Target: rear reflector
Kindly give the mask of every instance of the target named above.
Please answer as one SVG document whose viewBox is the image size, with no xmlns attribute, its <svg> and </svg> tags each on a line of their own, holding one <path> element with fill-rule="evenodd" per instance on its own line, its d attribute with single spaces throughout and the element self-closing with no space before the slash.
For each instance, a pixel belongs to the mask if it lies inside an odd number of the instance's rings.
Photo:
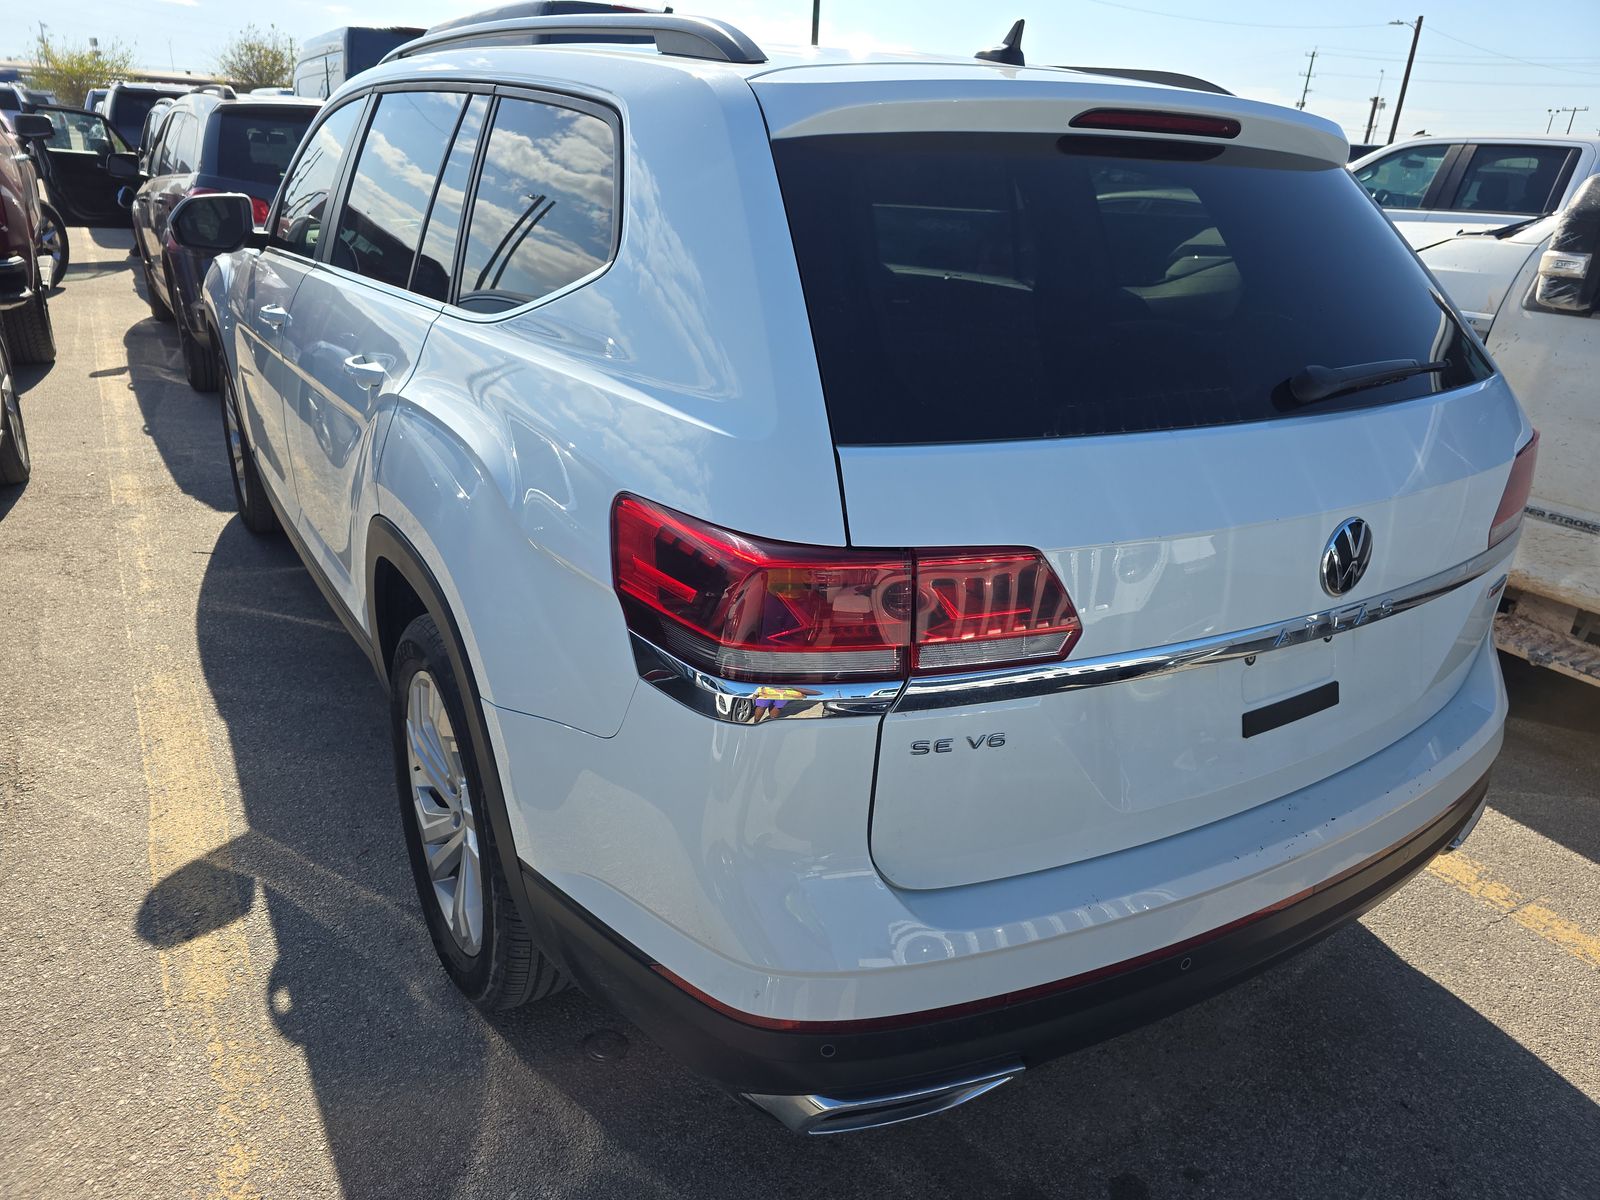
<svg viewBox="0 0 1600 1200">
<path fill-rule="evenodd" d="M 1537 458 L 1539 434 L 1536 429 L 1527 444 L 1519 451 L 1514 459 L 1506 487 L 1494 517 L 1488 539 L 1488 546 L 1493 547 L 1511 535 L 1520 525 L 1530 496 Z"/>
<path fill-rule="evenodd" d="M 1077 115 L 1069 123 L 1074 128 L 1189 135 L 1232 139 L 1241 133 L 1240 121 L 1230 118 L 1158 111 L 1109 109 L 1093 109 Z"/>
<path fill-rule="evenodd" d="M 836 682 L 854 679 L 890 680 L 916 673 L 966 671 L 1066 657 L 1082 627 L 1064 587 L 1042 555 L 1031 549 L 932 551 L 836 549 L 772 542 L 724 530 L 625 494 L 617 499 L 613 516 L 615 586 L 630 630 L 689 663 L 722 678 L 758 682 Z"/>
</svg>

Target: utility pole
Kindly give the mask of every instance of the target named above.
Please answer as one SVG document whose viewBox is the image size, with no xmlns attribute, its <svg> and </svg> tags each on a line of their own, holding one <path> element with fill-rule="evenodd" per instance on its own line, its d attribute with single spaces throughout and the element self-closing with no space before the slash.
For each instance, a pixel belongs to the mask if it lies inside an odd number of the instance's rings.
<svg viewBox="0 0 1600 1200">
<path fill-rule="evenodd" d="M 1315 47 L 1308 55 L 1309 60 L 1307 70 L 1301 73 L 1305 80 L 1301 96 L 1296 108 L 1304 111 L 1309 90 L 1309 86 L 1314 73 L 1314 64 L 1318 51 Z"/>
<path fill-rule="evenodd" d="M 1547 124 L 1547 134 L 1551 132 L 1554 117 L 1563 112 L 1570 114 L 1568 126 L 1566 132 L 1571 133 L 1576 114 L 1580 112 L 1588 111 L 1588 106 L 1574 107 L 1567 106 L 1547 110 L 1549 117 Z"/>
<path fill-rule="evenodd" d="M 1362 140 L 1366 144 L 1370 144 L 1376 125 L 1378 115 L 1381 109 L 1387 106 L 1381 96 L 1385 71 L 1380 70 L 1379 83 L 1376 94 L 1371 98 L 1371 108 L 1367 125 Z"/>
<path fill-rule="evenodd" d="M 1396 137 L 1401 114 L 1416 53 L 1424 18 L 1420 14 L 1414 24 L 1402 20 L 1390 21 L 1390 25 L 1412 25 L 1413 37 L 1404 72 L 1402 83 L 1396 103 L 1387 145 L 1392 144 Z"/>
<path fill-rule="evenodd" d="M 812 10 L 811 37 L 811 45 L 817 46 L 819 42 L 820 14 L 820 8 L 821 0 L 813 0 Z"/>
</svg>

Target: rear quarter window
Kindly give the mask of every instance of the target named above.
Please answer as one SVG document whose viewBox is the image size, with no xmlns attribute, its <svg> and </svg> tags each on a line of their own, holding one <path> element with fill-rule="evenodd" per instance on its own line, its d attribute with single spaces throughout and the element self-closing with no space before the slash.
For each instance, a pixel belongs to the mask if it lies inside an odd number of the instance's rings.
<svg viewBox="0 0 1600 1200">
<path fill-rule="evenodd" d="M 546 102 L 507 97 L 500 100 L 494 114 L 468 223 L 458 305 L 491 313 L 544 297 L 601 269 L 612 257 L 617 231 L 616 133 L 610 122 L 595 114 Z"/>
<path fill-rule="evenodd" d="M 1357 391 L 1317 404 L 1318 413 L 1404 400 L 1485 377 L 1490 368 L 1392 227 L 1342 166 L 1251 150 L 1101 137 L 916 133 L 778 140 L 775 154 L 835 439 L 842 444 L 969 442 L 1159 431 L 1274 419 L 1301 412 L 1289 395 L 1288 379 L 1305 366 L 1351 366 L 1395 359 L 1447 360 L 1447 370 Z"/>
</svg>

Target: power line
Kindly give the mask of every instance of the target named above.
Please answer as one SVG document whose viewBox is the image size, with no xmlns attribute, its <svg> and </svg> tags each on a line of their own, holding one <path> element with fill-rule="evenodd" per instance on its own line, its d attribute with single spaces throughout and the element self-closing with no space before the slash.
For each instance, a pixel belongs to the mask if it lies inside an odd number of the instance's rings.
<svg viewBox="0 0 1600 1200">
<path fill-rule="evenodd" d="M 1089 0 L 1089 2 L 1105 7 L 1144 14 L 1160 16 L 1172 19 L 1237 27 L 1316 30 L 1321 29 L 1356 29 L 1380 27 L 1383 22 L 1371 22 L 1355 24 L 1282 24 L 1240 21 L 1201 17 L 1113 2 L 1113 0 Z"/>
<path fill-rule="evenodd" d="M 1504 53 L 1454 36 L 1434 27 L 1434 34 L 1487 53 L 1491 55 L 1539 68 L 1600 77 L 1600 71 L 1591 71 L 1539 63 L 1535 61 Z"/>
</svg>

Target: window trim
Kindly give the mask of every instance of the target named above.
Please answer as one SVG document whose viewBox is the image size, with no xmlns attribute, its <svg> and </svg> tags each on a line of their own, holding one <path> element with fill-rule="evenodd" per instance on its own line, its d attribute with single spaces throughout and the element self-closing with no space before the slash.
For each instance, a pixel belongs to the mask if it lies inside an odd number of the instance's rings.
<svg viewBox="0 0 1600 1200">
<path fill-rule="evenodd" d="M 268 241 L 262 252 L 279 254 L 296 263 L 314 267 L 320 260 L 324 248 L 320 239 L 316 256 L 305 256 L 278 244 L 275 232 L 281 207 L 286 196 L 286 184 L 300 165 L 312 138 L 333 115 L 351 106 L 360 106 L 364 111 L 358 112 L 354 141 L 357 137 L 363 143 L 370 114 L 370 92 L 362 91 L 337 105 L 325 108 L 308 128 L 294 157 L 284 174 L 284 178 L 273 198 L 267 221 Z M 329 187 L 329 196 L 340 196 L 341 207 L 345 180 L 354 157 L 346 153 Z"/>
<path fill-rule="evenodd" d="M 589 95 L 518 85 L 494 85 L 494 102 L 486 118 L 485 132 L 478 149 L 458 231 L 456 254 L 444 311 L 454 318 L 478 324 L 490 324 L 515 318 L 582 288 L 605 275 L 618 260 L 625 222 L 625 128 L 620 110 Z M 502 100 L 506 98 L 529 101 L 584 113 L 606 122 L 613 134 L 613 202 L 615 215 L 611 244 L 605 261 L 589 273 L 545 295 L 491 313 L 462 308 L 458 303 L 467 243 L 466 231 L 470 230 L 487 149 Z"/>
<path fill-rule="evenodd" d="M 332 223 L 333 237 L 319 240 L 315 267 L 335 274 L 340 278 L 354 280 L 400 297 L 408 298 L 426 308 L 438 310 L 442 303 L 412 292 L 409 287 L 427 228 L 427 220 L 441 178 L 470 99 L 460 88 L 425 83 L 399 87 L 379 86 L 367 94 L 370 102 L 360 121 L 359 140 L 354 143 L 355 151 L 342 171 L 338 184 L 338 202 L 334 209 L 337 219 Z M 332 246 L 337 237 L 358 164 L 377 114 L 382 95 L 395 92 L 421 92 L 461 95 L 461 109 L 439 162 L 433 188 L 419 231 L 418 245 L 413 248 L 413 260 L 404 285 L 397 285 L 337 266 L 331 262 Z"/>
<path fill-rule="evenodd" d="M 453 296 L 462 250 L 462 227 L 471 201 L 475 196 L 475 183 L 498 103 L 492 92 L 486 90 L 466 93 L 436 178 L 422 221 L 420 238 L 406 282 L 406 291 L 432 303 L 445 303 Z M 458 216 L 452 258 L 447 278 L 446 298 L 438 302 L 413 291 L 417 269 L 422 260 L 422 249 L 431 230 L 431 222 L 442 185 L 463 126 L 475 98 L 480 95 L 487 96 L 483 121 L 484 136 L 480 136 L 468 168 L 467 187 L 464 192 L 461 212 Z"/>
</svg>

